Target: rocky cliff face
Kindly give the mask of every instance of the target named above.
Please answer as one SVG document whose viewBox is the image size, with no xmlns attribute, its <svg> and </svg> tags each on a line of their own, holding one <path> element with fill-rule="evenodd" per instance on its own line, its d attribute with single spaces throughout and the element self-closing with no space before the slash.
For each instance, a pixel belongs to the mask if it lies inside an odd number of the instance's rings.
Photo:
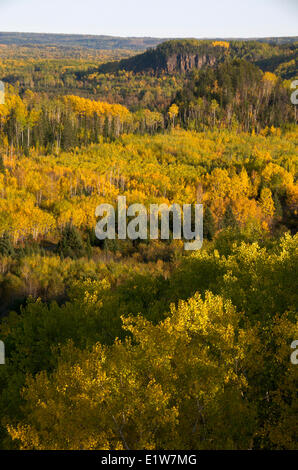
<svg viewBox="0 0 298 470">
<path fill-rule="evenodd" d="M 200 69 L 204 66 L 213 66 L 216 62 L 216 58 L 212 56 L 207 55 L 191 54 L 179 54 L 169 57 L 166 61 L 166 71 L 169 73 L 178 72 L 183 73 L 187 72 L 192 69 L 197 68 L 195 69 Z"/>
</svg>

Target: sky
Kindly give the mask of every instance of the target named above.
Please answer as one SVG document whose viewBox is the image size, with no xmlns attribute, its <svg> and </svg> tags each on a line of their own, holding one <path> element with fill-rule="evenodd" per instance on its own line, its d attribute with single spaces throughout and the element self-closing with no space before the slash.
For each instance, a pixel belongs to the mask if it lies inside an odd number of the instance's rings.
<svg viewBox="0 0 298 470">
<path fill-rule="evenodd" d="M 118 0 L 0 0 L 0 31 L 86 34 L 124 36 L 180 37 L 250 37 L 291 36 L 298 35 L 298 0 Z"/>
</svg>

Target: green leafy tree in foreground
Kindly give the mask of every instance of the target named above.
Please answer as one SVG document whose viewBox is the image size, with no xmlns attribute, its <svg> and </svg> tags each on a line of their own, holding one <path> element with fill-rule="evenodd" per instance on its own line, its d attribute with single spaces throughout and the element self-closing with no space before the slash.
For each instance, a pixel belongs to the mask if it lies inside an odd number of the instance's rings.
<svg viewBox="0 0 298 470">
<path fill-rule="evenodd" d="M 21 449 L 180 449 L 229 448 L 234 449 L 249 448 L 255 423 L 255 410 L 244 397 L 247 383 L 244 373 L 244 360 L 251 337 L 238 326 L 240 317 L 230 302 L 207 292 L 205 301 L 197 294 L 187 302 L 181 301 L 177 309 L 172 305 L 170 317 L 155 326 L 142 317 L 123 318 L 123 327 L 133 335 L 133 340 L 117 341 L 109 347 L 98 344 L 90 351 L 80 352 L 70 344 L 63 349 L 57 370 L 51 376 L 44 372 L 28 380 L 24 393 L 26 404 L 24 422 L 16 426 L 8 426 L 11 438 L 19 440 Z"/>
</svg>

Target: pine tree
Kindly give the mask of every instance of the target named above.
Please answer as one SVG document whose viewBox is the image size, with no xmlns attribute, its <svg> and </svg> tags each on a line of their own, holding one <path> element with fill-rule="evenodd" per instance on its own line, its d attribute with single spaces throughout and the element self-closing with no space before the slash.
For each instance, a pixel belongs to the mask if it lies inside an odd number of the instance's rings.
<svg viewBox="0 0 298 470">
<path fill-rule="evenodd" d="M 227 228 L 229 227 L 233 229 L 236 229 L 238 226 L 238 224 L 233 212 L 233 210 L 230 204 L 229 204 L 226 209 L 223 220 L 223 228 Z"/>
<path fill-rule="evenodd" d="M 274 192 L 273 197 L 274 207 L 275 205 L 275 210 L 274 217 L 279 220 L 282 220 L 283 216 L 283 212 L 281 203 L 279 198 L 277 192 Z"/>
<path fill-rule="evenodd" d="M 82 238 L 78 230 L 70 223 L 64 228 L 64 229 L 60 240 L 57 247 L 58 252 L 65 257 L 77 258 L 78 257 L 83 256 L 85 251 L 83 247 L 83 243 Z"/>
<path fill-rule="evenodd" d="M 204 213 L 203 226 L 203 236 L 209 240 L 212 240 L 213 236 L 214 238 L 215 230 L 215 224 L 213 216 L 211 211 L 209 207 L 207 207 Z"/>
<path fill-rule="evenodd" d="M 3 157 L 4 156 L 0 155 L 0 173 L 5 173 L 5 168 L 4 164 Z"/>
<path fill-rule="evenodd" d="M 106 116 L 105 119 L 103 133 L 104 137 L 107 138 L 110 136 L 110 124 L 108 116 Z"/>
<path fill-rule="evenodd" d="M 91 244 L 90 237 L 91 236 L 87 235 L 86 246 L 86 254 L 89 260 L 91 259 L 92 255 L 92 248 Z"/>
<path fill-rule="evenodd" d="M 74 130 L 69 116 L 66 116 L 65 120 L 64 121 L 62 137 L 61 142 L 61 146 L 63 150 L 68 150 L 76 145 L 75 131 Z"/>
<path fill-rule="evenodd" d="M 15 252 L 12 244 L 11 239 L 8 233 L 6 232 L 5 232 L 0 239 L 0 254 L 4 256 L 14 256 Z"/>
</svg>

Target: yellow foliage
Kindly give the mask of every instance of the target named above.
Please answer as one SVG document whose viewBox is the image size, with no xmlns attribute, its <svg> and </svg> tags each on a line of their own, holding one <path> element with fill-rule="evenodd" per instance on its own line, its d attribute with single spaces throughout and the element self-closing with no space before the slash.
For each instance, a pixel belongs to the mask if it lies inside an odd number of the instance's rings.
<svg viewBox="0 0 298 470">
<path fill-rule="evenodd" d="M 229 49 L 230 45 L 229 42 L 225 41 L 213 41 L 212 44 L 214 47 L 222 47 L 228 49 Z"/>
</svg>

